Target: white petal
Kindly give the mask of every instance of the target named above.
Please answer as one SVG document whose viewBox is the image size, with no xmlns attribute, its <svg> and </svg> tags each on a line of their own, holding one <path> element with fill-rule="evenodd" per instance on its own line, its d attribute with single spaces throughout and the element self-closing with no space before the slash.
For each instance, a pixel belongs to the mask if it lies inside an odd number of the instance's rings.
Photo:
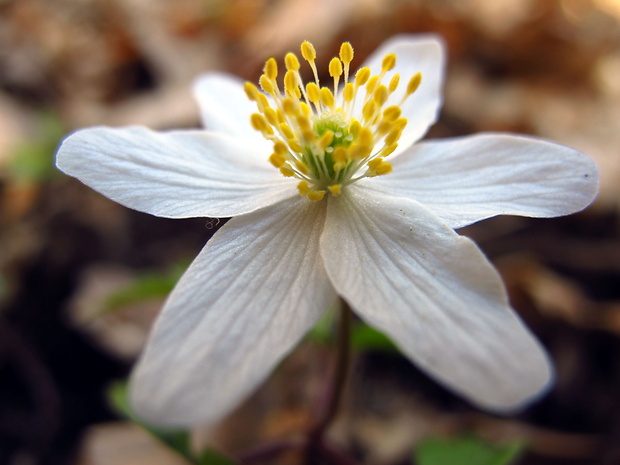
<svg viewBox="0 0 620 465">
<path fill-rule="evenodd" d="M 401 107 L 403 116 L 408 119 L 408 123 L 399 141 L 399 149 L 393 154 L 392 158 L 404 149 L 423 137 L 427 130 L 437 119 L 442 103 L 442 96 L 445 61 L 443 44 L 436 35 L 400 35 L 392 38 L 380 46 L 366 61 L 363 65 L 370 67 L 373 75 L 381 73 L 381 62 L 386 54 L 395 53 L 397 57 L 395 68 L 384 76 L 383 82 L 386 86 L 394 74 L 400 73 L 400 86 L 389 98 L 384 107 L 399 104 L 405 92 L 409 79 L 419 72 L 422 74 L 422 80 L 419 87 L 415 93 L 409 97 Z M 362 108 L 358 101 L 357 107 Z"/>
<path fill-rule="evenodd" d="M 463 138 L 447 139 L 417 144 L 405 152 L 392 163 L 394 171 L 386 176 L 374 178 L 365 184 L 368 188 L 380 190 L 391 195 L 406 197 L 420 202 L 430 209 L 451 227 L 458 228 L 492 216 L 503 214 L 537 217 L 552 217 L 570 214 L 582 210 L 593 201 L 598 191 L 598 172 L 595 163 L 588 157 L 570 148 L 537 139 L 500 134 L 481 134 Z"/>
<path fill-rule="evenodd" d="M 251 114 L 257 112 L 256 104 L 248 99 L 243 88 L 243 81 L 236 76 L 220 73 L 209 73 L 200 76 L 195 80 L 193 89 L 200 108 L 203 125 L 210 131 L 220 132 L 231 136 L 240 138 L 263 150 L 270 151 L 271 144 L 257 131 L 252 128 L 250 121 Z"/>
<path fill-rule="evenodd" d="M 391 336 L 405 354 L 436 379 L 483 408 L 498 411 L 509 411 L 518 408 L 539 394 L 549 384 L 551 369 L 544 351 L 510 308 L 502 283 L 497 273 L 473 242 L 441 224 L 440 220 L 420 205 L 410 200 L 390 197 L 351 186 L 340 198 L 330 197 L 324 235 L 321 241 L 321 249 L 327 271 L 336 289 L 367 322 Z"/>
<path fill-rule="evenodd" d="M 168 426 L 187 426 L 212 422 L 229 412 L 261 382 L 335 300 L 336 296 L 327 278 L 318 249 L 318 242 L 324 221 L 325 207 L 299 197 L 250 214 L 232 219 L 213 237 L 180 281 L 167 302 L 133 377 L 131 395 L 133 405 L 139 415 L 152 424 Z"/>
<path fill-rule="evenodd" d="M 296 195 L 295 183 L 284 177 L 266 161 L 270 153 L 256 152 L 251 145 L 244 144 L 229 137 L 201 131 L 156 132 L 140 127 L 117 129 L 100 127 L 78 131 L 64 140 L 57 154 L 57 167 L 108 197 L 130 208 L 159 216 L 173 218 L 200 217 L 227 217 L 246 213 Z"/>
</svg>

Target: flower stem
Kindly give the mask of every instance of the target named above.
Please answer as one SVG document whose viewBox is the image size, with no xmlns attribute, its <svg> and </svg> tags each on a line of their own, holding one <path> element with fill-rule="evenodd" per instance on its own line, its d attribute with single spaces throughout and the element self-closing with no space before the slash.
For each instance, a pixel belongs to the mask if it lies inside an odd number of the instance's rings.
<svg viewBox="0 0 620 465">
<path fill-rule="evenodd" d="M 314 424 L 309 433 L 310 442 L 320 443 L 323 435 L 337 414 L 341 401 L 348 374 L 350 355 L 350 333 L 352 317 L 352 313 L 348 304 L 343 300 L 341 300 L 337 339 L 336 344 L 336 356 L 330 381 L 327 386 L 320 400 L 319 414 Z"/>
</svg>

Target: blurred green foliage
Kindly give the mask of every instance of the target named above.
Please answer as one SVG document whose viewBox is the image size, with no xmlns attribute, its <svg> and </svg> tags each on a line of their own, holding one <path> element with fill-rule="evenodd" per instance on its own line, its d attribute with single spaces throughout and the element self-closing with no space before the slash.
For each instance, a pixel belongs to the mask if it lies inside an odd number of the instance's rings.
<svg viewBox="0 0 620 465">
<path fill-rule="evenodd" d="M 452 438 L 429 437 L 419 444 L 414 455 L 414 464 L 419 465 L 505 465 L 514 464 L 524 448 L 524 442 L 516 441 L 503 445 L 492 444 L 470 435 Z"/>
<path fill-rule="evenodd" d="M 56 149 L 66 131 L 59 118 L 54 114 L 50 112 L 41 112 L 38 116 L 36 123 L 38 133 L 36 137 L 22 142 L 15 148 L 15 151 L 8 165 L 8 177 L 17 181 L 40 182 L 47 180 L 58 173 L 54 164 L 54 158 Z"/>
<path fill-rule="evenodd" d="M 108 393 L 108 399 L 110 404 L 119 415 L 139 425 L 164 444 L 185 458 L 189 463 L 197 465 L 234 465 L 235 462 L 208 448 L 198 453 L 193 451 L 191 445 L 191 440 L 189 432 L 184 430 L 173 430 L 154 427 L 142 421 L 132 410 L 129 402 L 127 382 L 117 382 L 110 386 Z"/>
<path fill-rule="evenodd" d="M 185 260 L 184 262 L 175 265 L 169 269 L 156 272 L 146 273 L 137 276 L 133 282 L 109 295 L 103 304 L 102 313 L 108 313 L 119 309 L 125 306 L 141 302 L 146 300 L 164 298 L 170 293 L 189 264 Z"/>
</svg>

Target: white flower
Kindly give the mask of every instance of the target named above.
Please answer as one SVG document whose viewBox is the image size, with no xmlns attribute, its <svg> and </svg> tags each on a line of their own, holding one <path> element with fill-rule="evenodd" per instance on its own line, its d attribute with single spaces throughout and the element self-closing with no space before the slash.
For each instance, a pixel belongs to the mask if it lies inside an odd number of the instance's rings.
<svg viewBox="0 0 620 465">
<path fill-rule="evenodd" d="M 368 96 L 367 70 L 348 77 L 353 50 L 344 44 L 340 59 L 330 65 L 336 91 L 313 89 L 311 83 L 301 91 L 297 57 L 286 55 L 285 89 L 277 90 L 275 61 L 268 61 L 260 84 L 270 97 L 228 75 L 208 74 L 198 79 L 195 89 L 207 130 L 156 132 L 140 127 L 116 129 L 102 127 L 82 130 L 65 139 L 57 154 L 58 168 L 127 207 L 163 217 L 234 217 L 213 236 L 171 293 L 132 379 L 132 401 L 137 412 L 152 424 L 187 425 L 212 422 L 228 412 L 256 387 L 338 298 L 343 297 L 362 319 L 390 336 L 406 356 L 441 383 L 483 408 L 505 412 L 521 407 L 544 391 L 553 375 L 545 352 L 510 307 L 498 273 L 472 241 L 453 230 L 499 214 L 550 217 L 574 213 L 589 205 L 597 193 L 598 175 L 593 161 L 574 150 L 537 139 L 501 134 L 487 134 L 414 144 L 436 119 L 440 107 L 444 60 L 441 42 L 429 36 L 401 36 L 388 41 L 366 61 L 372 75 L 381 76 Z M 305 42 L 301 54 L 314 65 L 314 49 Z M 403 83 L 395 89 L 395 73 L 403 77 Z"/>
</svg>

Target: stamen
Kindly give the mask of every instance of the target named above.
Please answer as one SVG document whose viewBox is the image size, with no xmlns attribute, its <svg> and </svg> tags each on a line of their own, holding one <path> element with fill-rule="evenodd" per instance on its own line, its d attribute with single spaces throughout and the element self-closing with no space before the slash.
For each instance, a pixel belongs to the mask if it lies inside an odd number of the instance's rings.
<svg viewBox="0 0 620 465">
<path fill-rule="evenodd" d="M 354 56 L 354 52 L 353 48 L 349 42 L 345 42 L 341 45 L 339 57 L 342 62 L 344 66 L 344 75 L 345 75 L 344 79 L 345 87 L 348 82 L 350 64 L 352 61 Z"/>
<path fill-rule="evenodd" d="M 276 60 L 274 58 L 270 58 L 266 63 L 264 69 L 264 74 L 272 81 L 276 79 L 278 74 L 278 69 Z"/>
<path fill-rule="evenodd" d="M 317 69 L 315 63 L 316 56 L 316 52 L 313 45 L 309 41 L 304 41 L 301 46 L 301 52 L 303 57 L 309 64 L 313 72 L 315 81 L 320 86 Z"/>
<path fill-rule="evenodd" d="M 334 97 L 329 89 L 325 87 L 324 87 L 320 89 L 320 100 L 322 104 L 331 109 L 333 109 L 334 105 Z"/>
<path fill-rule="evenodd" d="M 267 76 L 267 75 L 263 74 L 260 78 L 259 82 L 261 87 L 263 91 L 273 96 L 275 96 L 275 89 L 271 81 Z"/>
<path fill-rule="evenodd" d="M 335 196 L 339 196 L 341 192 L 341 184 L 333 184 L 335 185 L 328 186 L 328 188 L 331 194 Z"/>
<path fill-rule="evenodd" d="M 329 67 L 329 71 L 330 75 L 334 80 L 334 95 L 337 96 L 338 92 L 338 85 L 340 77 L 343 72 L 342 62 L 338 58 L 334 57 L 330 62 Z"/>
<path fill-rule="evenodd" d="M 330 60 L 328 69 L 333 81 L 333 88 L 320 86 L 316 64 L 316 51 L 310 42 L 304 41 L 301 46 L 301 53 L 312 69 L 315 81 L 304 84 L 300 72 L 300 63 L 295 53 L 286 53 L 284 60 L 286 71 L 282 79 L 283 91 L 278 87 L 278 65 L 274 57 L 267 60 L 259 80 L 259 87 L 245 82 L 244 90 L 249 100 L 256 102 L 258 112 L 251 115 L 251 126 L 273 143 L 273 150 L 268 160 L 283 176 L 299 178 L 298 190 L 301 195 L 313 201 L 319 201 L 327 195 L 338 196 L 346 186 L 362 178 L 389 174 L 393 166 L 384 159 L 395 151 L 407 122 L 399 106 L 418 89 L 422 78 L 419 73 L 410 78 L 399 105 L 385 106 L 400 85 L 400 74 L 395 73 L 387 84 L 382 83 L 384 76 L 396 67 L 396 55 L 388 54 L 383 58 L 379 74 L 373 76 L 368 67 L 360 68 L 349 82 L 350 65 L 353 59 L 353 48 L 347 41 L 341 45 L 339 55 Z M 363 103 L 356 107 L 357 92 L 363 92 Z M 339 89 L 342 77 L 345 81 Z"/>
<path fill-rule="evenodd" d="M 300 64 L 298 59 L 294 53 L 290 52 L 286 54 L 285 59 L 285 65 L 287 69 L 288 70 L 295 71 L 299 71 L 300 67 Z"/>
</svg>

